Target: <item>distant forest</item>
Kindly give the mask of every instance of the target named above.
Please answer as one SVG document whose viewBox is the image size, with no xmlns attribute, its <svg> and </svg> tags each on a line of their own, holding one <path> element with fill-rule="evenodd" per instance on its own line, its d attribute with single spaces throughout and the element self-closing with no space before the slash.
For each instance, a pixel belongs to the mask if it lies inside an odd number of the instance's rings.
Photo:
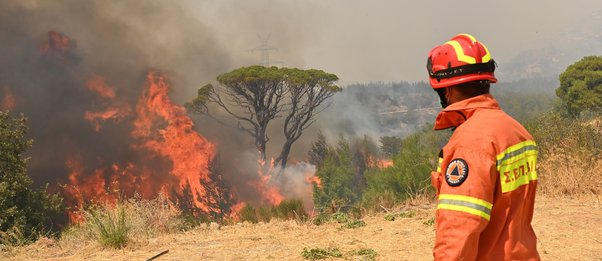
<svg viewBox="0 0 602 261">
<path fill-rule="evenodd" d="M 349 137 L 367 135 L 376 138 L 383 136 L 396 136 L 403 137 L 427 125 L 431 125 L 440 109 L 438 98 L 427 82 L 410 83 L 404 82 L 385 83 L 381 82 L 351 84 L 345 87 L 342 92 L 335 95 L 331 105 L 324 112 L 319 121 L 320 128 L 333 135 L 342 134 Z M 492 85 L 492 93 L 506 112 L 521 122 L 527 121 L 538 114 L 551 108 L 555 97 L 555 90 L 559 85 L 558 80 L 553 78 L 532 78 L 509 82 L 503 82 Z"/>
</svg>

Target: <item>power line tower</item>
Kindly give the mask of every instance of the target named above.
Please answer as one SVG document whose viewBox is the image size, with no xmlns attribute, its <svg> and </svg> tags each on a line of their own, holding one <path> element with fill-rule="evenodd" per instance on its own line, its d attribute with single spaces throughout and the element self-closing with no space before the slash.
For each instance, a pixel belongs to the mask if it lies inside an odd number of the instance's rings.
<svg viewBox="0 0 602 261">
<path fill-rule="evenodd" d="M 270 60 L 270 51 L 277 51 L 278 49 L 269 45 L 270 34 L 269 33 L 267 37 L 262 37 L 258 35 L 258 37 L 261 43 L 260 47 L 255 48 L 248 51 L 255 52 L 259 51 L 261 55 L 261 61 L 260 65 L 267 67 L 268 67 L 275 64 L 282 64 L 282 62 L 278 61 Z"/>
</svg>

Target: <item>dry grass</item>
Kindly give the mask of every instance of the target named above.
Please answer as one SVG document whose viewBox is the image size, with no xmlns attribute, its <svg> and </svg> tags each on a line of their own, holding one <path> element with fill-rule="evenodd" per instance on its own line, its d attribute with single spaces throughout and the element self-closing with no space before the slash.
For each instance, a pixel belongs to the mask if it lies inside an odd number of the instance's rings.
<svg viewBox="0 0 602 261">
<path fill-rule="evenodd" d="M 377 253 L 376 260 L 432 260 L 432 251 L 435 235 L 434 228 L 430 223 L 435 212 L 435 205 L 429 207 L 419 206 L 406 210 L 415 212 L 415 216 L 386 221 L 384 213 L 365 216 L 366 226 L 353 229 L 340 229 L 341 224 L 333 222 L 317 226 L 306 223 L 300 224 L 293 220 L 282 221 L 274 219 L 268 223 L 260 222 L 256 224 L 243 223 L 227 226 L 200 226 L 184 232 L 164 234 L 149 240 L 149 243 L 137 247 L 129 246 L 121 250 L 102 248 L 97 244 L 93 246 L 72 245 L 69 251 L 58 246 L 62 243 L 48 240 L 41 240 L 31 245 L 19 249 L 18 253 L 8 258 L 0 254 L 0 259 L 21 260 L 145 260 L 165 250 L 170 251 L 157 260 L 303 260 L 303 249 L 327 248 L 337 248 L 343 253 L 371 253 L 370 249 Z M 602 252 L 598 227 L 602 226 L 602 204 L 594 198 L 570 199 L 553 199 L 540 196 L 536 201 L 533 224 L 538 240 L 538 250 L 543 260 L 600 260 Z M 343 256 L 349 260 L 362 260 L 360 256 Z"/>
<path fill-rule="evenodd" d="M 107 227 L 111 226 L 110 222 L 117 222 L 123 217 L 123 225 L 127 227 L 127 231 L 125 241 L 125 246 L 129 248 L 136 248 L 148 244 L 149 240 L 160 235 L 178 232 L 185 227 L 179 211 L 173 205 L 165 196 L 159 195 L 157 198 L 149 200 L 143 199 L 136 197 L 120 202 L 116 206 L 107 205 L 97 206 L 83 212 L 85 219 L 84 223 L 73 225 L 68 228 L 63 234 L 57 243 L 59 247 L 66 250 L 79 248 L 85 246 L 94 248 L 103 246 L 103 237 L 106 237 L 99 227 L 99 222 Z"/>
<path fill-rule="evenodd" d="M 595 157 L 582 155 L 585 153 L 574 153 L 569 154 L 561 153 L 556 153 L 540 160 L 538 164 L 539 192 L 544 195 L 555 197 L 598 195 L 602 192 L 602 159 Z"/>
</svg>

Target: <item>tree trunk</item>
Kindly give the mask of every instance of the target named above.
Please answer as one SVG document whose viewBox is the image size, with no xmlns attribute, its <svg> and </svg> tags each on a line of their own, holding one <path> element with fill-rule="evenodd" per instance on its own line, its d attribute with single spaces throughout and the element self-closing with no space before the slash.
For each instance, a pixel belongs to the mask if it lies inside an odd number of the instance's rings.
<svg viewBox="0 0 602 261">
<path fill-rule="evenodd" d="M 281 170 L 284 170 L 287 164 L 288 158 L 293 142 L 291 142 L 287 140 L 283 145 L 280 155 L 276 158 L 275 163 L 280 166 Z"/>
</svg>

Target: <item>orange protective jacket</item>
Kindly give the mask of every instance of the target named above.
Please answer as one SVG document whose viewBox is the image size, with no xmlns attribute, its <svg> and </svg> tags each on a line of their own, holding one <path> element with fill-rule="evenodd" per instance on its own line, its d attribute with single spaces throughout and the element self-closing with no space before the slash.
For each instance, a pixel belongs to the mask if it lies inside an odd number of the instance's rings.
<svg viewBox="0 0 602 261">
<path fill-rule="evenodd" d="M 485 94 L 453 103 L 439 113 L 435 125 L 436 130 L 456 128 L 448 143 L 444 147 L 439 156 L 439 168 L 432 175 L 431 179 L 437 191 L 436 232 L 436 240 L 433 252 L 435 260 L 540 260 L 536 247 L 536 237 L 531 224 L 533 213 L 537 176 L 535 168 L 537 157 L 537 147 L 532 137 L 523 126 L 501 110 L 492 95 Z"/>
</svg>

